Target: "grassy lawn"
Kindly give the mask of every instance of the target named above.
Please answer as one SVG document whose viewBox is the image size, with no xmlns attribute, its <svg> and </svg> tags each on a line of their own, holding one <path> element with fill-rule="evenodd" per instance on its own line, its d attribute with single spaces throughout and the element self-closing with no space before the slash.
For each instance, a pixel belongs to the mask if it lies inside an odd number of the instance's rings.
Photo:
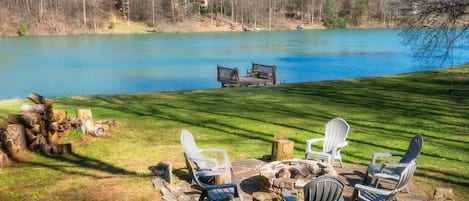
<svg viewBox="0 0 469 201">
<path fill-rule="evenodd" d="M 469 114 L 469 92 L 458 91 L 453 97 L 448 94 L 451 79 L 455 88 L 469 90 L 469 65 L 456 68 L 391 76 L 291 84 L 285 84 L 273 87 L 234 88 L 120 95 L 53 98 L 57 109 L 67 109 L 69 116 L 74 116 L 77 108 L 91 108 L 94 119 L 116 119 L 119 127 L 104 137 L 83 136 L 77 131 L 72 131 L 65 141 L 73 143 L 73 154 L 55 157 L 30 154 L 22 158 L 22 162 L 0 170 L 0 200 L 150 200 L 159 199 L 159 192 L 151 186 L 152 175 L 148 168 L 161 161 L 171 162 L 176 170 L 184 168 L 182 149 L 179 144 L 179 132 L 184 128 L 191 131 L 200 147 L 215 147 L 226 148 L 232 161 L 251 157 L 258 158 L 270 153 L 271 143 L 275 135 L 286 136 L 295 141 L 295 157 L 302 157 L 306 139 L 323 136 L 325 122 L 332 118 L 341 116 L 352 126 L 348 138 L 349 146 L 342 150 L 343 161 L 350 163 L 368 164 L 374 151 L 404 152 L 411 138 L 418 133 L 424 134 L 424 147 L 419 159 L 415 181 L 427 187 L 429 195 L 435 186 L 453 187 L 456 194 L 465 200 L 469 200 Z M 17 113 L 21 104 L 30 102 L 26 100 L 0 101 L 0 124 L 4 124 L 8 113 Z"/>
</svg>

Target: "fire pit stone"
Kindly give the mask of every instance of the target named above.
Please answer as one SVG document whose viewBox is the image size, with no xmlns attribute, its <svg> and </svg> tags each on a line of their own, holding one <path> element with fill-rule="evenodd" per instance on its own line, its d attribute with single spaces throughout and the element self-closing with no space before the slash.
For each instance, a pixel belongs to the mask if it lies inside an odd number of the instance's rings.
<svg viewBox="0 0 469 201">
<path fill-rule="evenodd" d="M 260 176 L 260 191 L 267 192 L 281 193 L 283 189 L 284 190 L 288 190 L 297 195 L 297 197 L 303 197 L 303 187 L 313 179 L 318 176 L 326 174 L 336 177 L 337 174 L 333 167 L 327 164 L 320 162 L 312 160 L 296 159 L 290 159 L 292 160 L 275 161 L 268 163 L 259 168 Z"/>
</svg>

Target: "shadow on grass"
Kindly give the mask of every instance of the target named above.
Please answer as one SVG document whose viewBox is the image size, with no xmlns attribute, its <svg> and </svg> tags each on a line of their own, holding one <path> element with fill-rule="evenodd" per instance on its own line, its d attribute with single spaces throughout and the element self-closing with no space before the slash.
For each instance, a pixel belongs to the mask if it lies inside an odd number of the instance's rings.
<svg viewBox="0 0 469 201">
<path fill-rule="evenodd" d="M 56 155 L 46 154 L 40 153 L 43 157 L 51 159 L 61 163 L 60 164 L 54 163 L 28 162 L 22 162 L 36 166 L 47 168 L 67 174 L 72 175 L 78 175 L 91 177 L 96 178 L 107 178 L 113 176 L 100 176 L 87 171 L 88 170 L 98 171 L 112 175 L 138 176 L 139 177 L 148 177 L 152 175 L 143 175 L 136 172 L 126 170 L 109 163 L 93 158 L 85 156 L 80 155 L 73 152 L 66 154 L 60 155 Z M 80 170 L 72 170 L 78 168 Z"/>
<path fill-rule="evenodd" d="M 291 133 L 288 137 L 296 143 L 295 152 L 304 152 L 303 144 L 305 139 L 322 136 L 327 120 L 339 116 L 347 120 L 352 128 L 349 135 L 350 146 L 358 146 L 353 153 L 346 148 L 341 152 L 355 161 L 364 163 L 372 157 L 362 153 L 383 150 L 404 153 L 411 137 L 421 132 L 424 136 L 425 143 L 418 169 L 417 175 L 457 185 L 468 186 L 468 170 L 460 171 L 452 167 L 444 168 L 445 163 L 449 162 L 461 167 L 469 165 L 469 159 L 466 155 L 469 150 L 469 129 L 467 128 L 469 116 L 469 99 L 463 94 L 457 94 L 457 97 L 449 95 L 450 82 L 455 73 L 445 70 L 376 78 L 368 78 L 279 85 L 274 87 L 208 90 L 153 93 L 132 95 L 94 96 L 84 102 L 61 100 L 62 104 L 88 107 L 116 114 L 124 114 L 136 119 L 145 117 L 157 121 L 173 122 L 179 125 L 198 127 L 209 133 L 226 133 L 226 138 L 218 138 L 220 144 L 226 143 L 226 139 L 234 138 L 270 144 L 275 134 L 270 127 Z M 460 80 L 453 80 L 453 84 L 463 88 L 469 88 L 469 76 L 465 71 L 459 75 Z M 441 159 L 448 159 L 444 163 Z"/>
</svg>

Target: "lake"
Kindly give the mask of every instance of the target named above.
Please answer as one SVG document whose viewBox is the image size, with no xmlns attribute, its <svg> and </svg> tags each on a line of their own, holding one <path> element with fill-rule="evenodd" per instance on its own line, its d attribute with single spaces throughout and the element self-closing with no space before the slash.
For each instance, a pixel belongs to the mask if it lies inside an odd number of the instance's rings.
<svg viewBox="0 0 469 201">
<path fill-rule="evenodd" d="M 242 76 L 253 62 L 272 65 L 277 65 L 277 83 L 286 83 L 385 75 L 435 69 L 443 67 L 438 65 L 424 65 L 413 59 L 409 49 L 401 44 L 399 30 L 387 29 L 349 30 L 317 30 L 227 33 L 193 33 L 114 35 L 78 35 L 54 36 L 0 37 L 0 99 L 22 98 L 33 92 L 49 97 L 78 95 L 109 94 L 160 91 L 218 88 L 220 84 L 216 81 L 216 66 L 238 67 Z M 454 56 L 454 65 L 468 62 L 468 48 L 464 47 L 464 52 Z"/>
</svg>

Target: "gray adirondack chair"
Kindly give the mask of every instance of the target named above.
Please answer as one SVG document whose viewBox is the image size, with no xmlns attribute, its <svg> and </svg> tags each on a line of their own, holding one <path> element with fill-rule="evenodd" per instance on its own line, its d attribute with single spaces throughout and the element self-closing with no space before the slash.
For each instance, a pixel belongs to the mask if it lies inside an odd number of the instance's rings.
<svg viewBox="0 0 469 201">
<path fill-rule="evenodd" d="M 369 201 L 392 201 L 397 200 L 397 195 L 400 191 L 406 187 L 413 176 L 416 169 L 416 159 L 410 161 L 407 165 L 400 173 L 399 178 L 396 185 L 395 185 L 394 189 L 384 189 L 378 188 L 374 186 L 368 186 L 360 184 L 355 184 L 355 190 L 353 195 L 352 200 Z"/>
<path fill-rule="evenodd" d="M 341 195 L 344 188 L 344 184 L 336 178 L 328 175 L 323 175 L 314 179 L 310 182 L 304 186 L 304 201 L 344 201 L 343 196 Z M 293 197 L 289 191 L 285 191 L 281 193 L 285 201 L 296 201 L 295 197 Z"/>
<path fill-rule="evenodd" d="M 326 161 L 329 165 L 333 166 L 333 162 L 338 159 L 341 167 L 343 167 L 342 158 L 341 160 L 340 150 L 344 147 L 348 145 L 346 138 L 348 134 L 350 128 L 348 124 L 344 119 L 340 118 L 335 118 L 327 122 L 325 130 L 325 138 L 319 138 L 307 139 L 306 144 L 305 159 L 316 158 Z M 313 151 L 311 147 L 313 143 L 321 142 L 319 141 L 323 141 L 323 147 L 322 151 Z"/>
<path fill-rule="evenodd" d="M 417 158 L 421 152 L 423 145 L 423 137 L 420 133 L 411 139 L 408 146 L 407 150 L 404 155 L 395 153 L 377 152 L 374 153 L 370 164 L 365 175 L 365 179 L 363 183 L 366 183 L 367 178 L 369 173 L 372 179 L 371 183 L 377 187 L 381 179 L 386 179 L 395 181 L 399 181 L 401 173 L 408 164 L 411 161 Z M 394 156 L 401 156 L 401 160 L 397 163 L 393 163 L 385 162 L 380 165 L 376 162 L 379 157 L 392 157 Z M 408 186 L 406 188 L 407 192 L 411 192 Z"/>
<path fill-rule="evenodd" d="M 225 149 L 213 148 L 203 149 L 199 149 L 196 144 L 193 135 L 188 130 L 182 129 L 180 136 L 180 141 L 184 151 L 186 157 L 189 161 L 193 161 L 196 165 L 195 171 L 199 173 L 196 174 L 202 174 L 202 172 L 205 176 L 214 175 L 223 175 L 226 181 L 230 180 L 230 177 L 232 177 L 233 173 L 231 169 L 232 167 Z M 222 156 L 222 160 L 218 160 L 215 158 L 208 158 L 203 155 L 204 152 L 209 152 L 216 153 Z M 230 171 L 231 175 L 227 173 Z"/>
</svg>

